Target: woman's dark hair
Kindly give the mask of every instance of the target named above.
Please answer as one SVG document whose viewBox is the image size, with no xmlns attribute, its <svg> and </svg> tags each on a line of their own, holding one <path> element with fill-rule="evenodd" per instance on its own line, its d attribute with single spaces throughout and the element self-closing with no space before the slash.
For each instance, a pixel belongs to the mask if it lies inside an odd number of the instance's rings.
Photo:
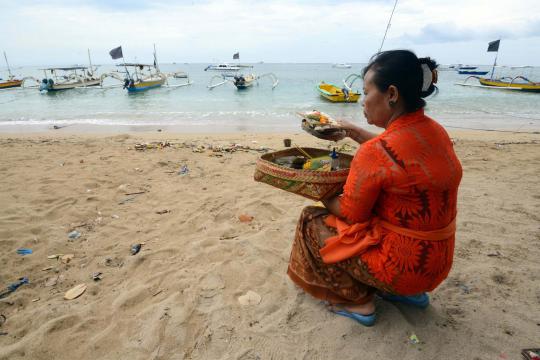
<svg viewBox="0 0 540 360">
<path fill-rule="evenodd" d="M 405 104 L 406 110 L 410 112 L 418 110 L 422 108 L 426 105 L 424 98 L 430 95 L 438 89 L 434 84 L 437 80 L 436 71 L 438 64 L 433 60 L 428 57 L 422 58 L 418 58 L 412 51 L 406 50 L 391 50 L 378 53 L 371 58 L 369 63 L 363 70 L 363 78 L 370 69 L 374 71 L 373 81 L 379 90 L 385 92 L 392 85 L 396 86 Z M 424 68 L 426 65 L 432 73 L 432 81 L 424 86 Z M 423 85 L 426 90 L 422 90 Z"/>
</svg>

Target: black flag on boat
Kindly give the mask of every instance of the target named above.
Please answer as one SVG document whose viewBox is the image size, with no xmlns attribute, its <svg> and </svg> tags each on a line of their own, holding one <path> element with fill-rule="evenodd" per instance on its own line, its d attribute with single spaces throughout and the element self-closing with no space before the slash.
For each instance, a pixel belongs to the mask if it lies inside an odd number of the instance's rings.
<svg viewBox="0 0 540 360">
<path fill-rule="evenodd" d="M 233 55 L 233 61 L 235 59 L 239 59 L 239 52 L 238 52 L 234 54 Z"/>
<path fill-rule="evenodd" d="M 119 47 L 112 49 L 109 53 L 113 60 L 116 59 L 123 58 L 122 48 L 120 45 Z"/>
<path fill-rule="evenodd" d="M 496 40 L 496 41 L 489 42 L 487 52 L 497 52 L 499 48 L 500 40 Z"/>
</svg>

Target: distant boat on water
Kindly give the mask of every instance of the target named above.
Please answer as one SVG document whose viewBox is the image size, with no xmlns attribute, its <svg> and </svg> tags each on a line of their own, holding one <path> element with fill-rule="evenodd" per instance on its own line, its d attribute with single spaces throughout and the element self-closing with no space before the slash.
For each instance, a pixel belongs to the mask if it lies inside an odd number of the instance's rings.
<svg viewBox="0 0 540 360">
<path fill-rule="evenodd" d="M 497 60 L 500 42 L 500 38 L 499 40 L 493 41 L 488 44 L 487 52 L 496 52 L 495 60 L 491 72 L 490 78 L 480 77 L 476 75 L 484 75 L 488 73 L 488 71 L 484 72 L 481 74 L 472 74 L 462 83 L 458 83 L 455 85 L 478 87 L 489 89 L 511 90 L 540 93 L 540 82 L 533 81 L 523 75 L 513 76 L 515 77 L 507 76 L 494 78 L 494 73 L 497 66 Z M 478 79 L 480 85 L 469 84 L 465 83 L 472 78 Z M 528 68 L 526 67 L 513 67 L 516 68 Z"/>
<path fill-rule="evenodd" d="M 345 63 L 336 63 L 338 64 L 333 64 L 333 68 L 345 69 L 349 69 L 353 66 L 351 64 Z"/>
<path fill-rule="evenodd" d="M 486 75 L 489 71 L 471 70 L 458 70 L 458 74 L 461 75 Z"/>
</svg>

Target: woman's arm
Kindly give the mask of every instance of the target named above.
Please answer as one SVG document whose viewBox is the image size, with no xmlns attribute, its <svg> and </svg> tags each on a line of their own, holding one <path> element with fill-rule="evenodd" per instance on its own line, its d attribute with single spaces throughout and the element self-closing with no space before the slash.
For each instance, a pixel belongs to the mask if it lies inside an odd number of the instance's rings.
<svg viewBox="0 0 540 360">
<path fill-rule="evenodd" d="M 336 196 L 323 200 L 322 201 L 323 204 L 330 213 L 340 218 L 344 218 L 344 215 L 341 213 L 340 208 L 340 198 L 339 196 Z"/>
<path fill-rule="evenodd" d="M 357 142 L 361 144 L 377 136 L 377 134 L 372 133 L 360 127 L 355 125 L 352 123 L 345 120 L 338 120 L 339 127 L 346 131 L 348 137 Z"/>
</svg>

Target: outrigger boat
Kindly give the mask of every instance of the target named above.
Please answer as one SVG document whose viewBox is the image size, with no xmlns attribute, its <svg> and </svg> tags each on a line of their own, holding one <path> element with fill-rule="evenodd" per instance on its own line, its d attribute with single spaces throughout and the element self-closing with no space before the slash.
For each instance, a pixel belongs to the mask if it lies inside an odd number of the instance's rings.
<svg viewBox="0 0 540 360">
<path fill-rule="evenodd" d="M 83 88 L 101 86 L 104 79 L 95 75 L 90 56 L 90 52 L 88 49 L 89 67 L 83 66 L 61 67 L 46 68 L 42 69 L 44 72 L 44 77 L 41 82 L 39 88 L 40 92 L 52 92 L 72 89 L 77 88 Z"/>
<path fill-rule="evenodd" d="M 170 74 L 161 72 L 158 64 L 155 46 L 154 44 L 154 64 L 130 63 L 123 63 L 116 66 L 125 68 L 125 76 L 122 80 L 115 72 L 108 75 L 110 76 L 123 81 L 124 82 L 123 87 L 130 93 L 142 92 L 150 89 L 164 86 L 171 87 L 179 87 L 193 84 L 186 73 L 180 72 L 172 73 Z M 175 85 L 168 85 L 168 77 L 179 78 L 187 78 L 187 83 Z M 113 59 L 124 58 L 121 46 L 110 51 L 110 54 Z M 131 73 L 127 68 L 132 68 Z"/>
<path fill-rule="evenodd" d="M 272 73 L 267 73 L 259 76 L 253 74 L 241 75 L 236 75 L 232 80 L 227 78 L 226 74 L 216 75 L 211 78 L 209 85 L 207 86 L 210 90 L 214 88 L 222 85 L 229 82 L 233 84 L 238 90 L 244 90 L 250 88 L 262 78 L 267 77 L 271 78 L 272 82 L 272 90 L 280 83 L 276 76 Z M 215 79 L 223 80 L 220 82 L 215 84 L 213 83 Z"/>
<path fill-rule="evenodd" d="M 42 81 L 39 88 L 40 92 L 52 92 L 72 89 L 77 88 L 83 88 L 97 86 L 101 86 L 102 82 L 102 79 L 94 76 L 92 72 L 88 70 L 89 68 L 85 66 L 74 66 L 72 67 L 65 67 L 49 68 L 43 69 L 45 76 Z"/>
<path fill-rule="evenodd" d="M 322 97 L 332 102 L 353 103 L 357 103 L 360 97 L 360 93 L 353 91 L 346 87 L 340 88 L 335 85 L 322 82 L 316 87 Z"/>
<path fill-rule="evenodd" d="M 498 51 L 500 43 L 500 39 L 495 41 L 490 42 L 488 46 L 488 52 L 497 52 L 491 74 L 490 78 L 485 78 L 473 75 L 466 78 L 463 83 L 456 83 L 456 85 L 465 86 L 486 88 L 487 89 L 510 90 L 515 90 L 519 91 L 540 93 L 540 82 L 535 82 L 522 75 L 512 77 L 508 76 L 498 78 L 494 78 L 494 73 L 497 66 L 497 61 Z M 479 85 L 471 84 L 467 84 L 467 81 L 473 78 L 479 80 Z"/>
<path fill-rule="evenodd" d="M 166 83 L 167 76 L 159 71 L 159 69 L 155 65 L 135 63 L 126 63 L 124 64 L 116 65 L 126 67 L 126 76 L 124 80 L 124 89 L 131 93 L 145 91 L 154 88 L 160 87 Z M 128 67 L 134 68 L 130 73 L 127 69 Z"/>
<path fill-rule="evenodd" d="M 17 79 L 11 72 L 11 70 L 8 62 L 6 53 L 4 51 L 4 57 L 6 62 L 8 73 L 8 79 L 6 80 L 0 79 L 0 89 L 5 89 L 10 88 L 21 87 L 23 83 L 24 79 Z"/>
</svg>

